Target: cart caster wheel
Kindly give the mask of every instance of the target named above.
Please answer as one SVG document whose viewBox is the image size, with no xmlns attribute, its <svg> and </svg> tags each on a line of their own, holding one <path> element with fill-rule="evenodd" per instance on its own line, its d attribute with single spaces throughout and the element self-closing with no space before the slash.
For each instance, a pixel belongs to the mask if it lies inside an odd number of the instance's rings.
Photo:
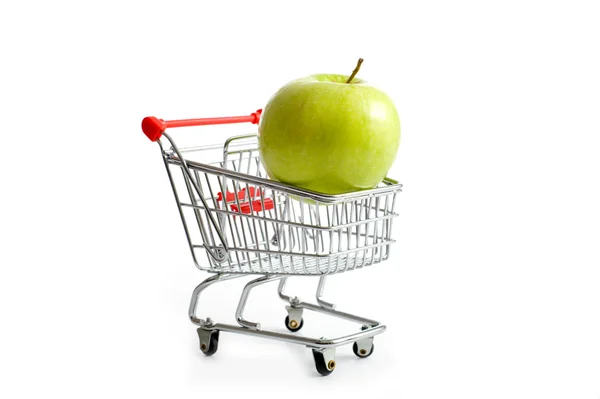
<svg viewBox="0 0 600 399">
<path fill-rule="evenodd" d="M 353 345 L 353 351 L 356 356 L 360 358 L 366 358 L 372 355 L 372 354 L 374 350 L 374 345 L 372 342 L 369 349 L 362 347 L 359 350 L 359 346 L 357 342 L 356 341 Z"/>
<path fill-rule="evenodd" d="M 313 349 L 313 356 L 315 361 L 315 365 L 318 372 L 320 374 L 323 376 L 327 376 L 333 372 L 336 366 L 336 363 L 333 356 L 335 352 L 328 353 L 324 351 Z"/>
<path fill-rule="evenodd" d="M 199 327 L 197 330 L 199 336 L 200 344 L 200 349 L 206 356 L 210 356 L 216 353 L 218 349 L 219 334 L 219 330 L 205 330 Z"/>
<path fill-rule="evenodd" d="M 301 318 L 299 324 L 297 320 L 291 320 L 290 322 L 290 318 L 288 314 L 285 320 L 285 326 L 292 332 L 296 332 L 300 330 L 303 326 L 304 322 L 302 318 Z"/>
<path fill-rule="evenodd" d="M 286 328 L 292 332 L 295 332 L 299 330 L 303 327 L 303 309 L 298 307 L 290 306 L 285 306 L 288 313 L 286 317 L 285 322 Z"/>
</svg>

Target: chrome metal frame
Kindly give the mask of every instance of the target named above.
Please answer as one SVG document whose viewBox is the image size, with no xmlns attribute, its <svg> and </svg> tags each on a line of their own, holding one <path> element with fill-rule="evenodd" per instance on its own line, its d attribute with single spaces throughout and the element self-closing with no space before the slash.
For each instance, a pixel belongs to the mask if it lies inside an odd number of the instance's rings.
<svg viewBox="0 0 600 399">
<path fill-rule="evenodd" d="M 229 138 L 223 146 L 194 147 L 179 149 L 171 137 L 163 131 L 162 135 L 170 145 L 170 149 L 158 141 L 192 256 L 197 268 L 216 274 L 207 278 L 194 289 L 189 308 L 189 319 L 197 326 L 203 352 L 218 336 L 219 331 L 239 333 L 304 345 L 312 349 L 317 363 L 324 362 L 319 372 L 326 375 L 334 369 L 335 347 L 351 343 L 363 354 L 371 354 L 373 346 L 373 337 L 385 331 L 386 327 L 377 321 L 336 310 L 334 304 L 322 299 L 327 275 L 343 272 L 378 263 L 388 258 L 392 240 L 392 224 L 397 195 L 403 186 L 387 177 L 378 188 L 341 195 L 327 195 L 299 189 L 268 179 L 258 157 L 255 134 Z M 312 338 L 262 329 L 260 323 L 246 320 L 243 315 L 251 291 L 255 286 L 278 280 L 278 296 L 287 303 L 288 327 L 292 332 L 302 327 L 303 310 L 310 310 L 361 324 L 363 330 L 335 338 Z M 206 288 L 217 283 L 242 277 L 248 274 L 261 275 L 245 284 L 235 314 L 238 325 L 215 323 L 211 318 L 197 318 L 199 296 Z M 297 297 L 287 295 L 284 291 L 288 278 L 294 275 L 319 275 L 315 303 L 303 302 Z M 222 150 L 222 158 L 210 163 L 197 162 L 192 156 Z M 204 261 L 198 256 L 206 253 Z"/>
<path fill-rule="evenodd" d="M 252 280 L 245 286 L 236 311 L 236 316 L 239 326 L 220 323 L 214 323 L 210 317 L 203 319 L 196 316 L 200 294 L 208 287 L 218 282 L 243 277 L 239 274 L 216 274 L 207 278 L 194 289 L 189 308 L 189 317 L 191 322 L 205 330 L 211 330 L 226 331 L 252 335 L 305 345 L 310 348 L 319 349 L 327 349 L 372 338 L 386 330 L 386 326 L 381 324 L 377 321 L 338 311 L 328 307 L 301 301 L 296 297 L 287 296 L 283 291 L 288 277 L 284 276 L 265 276 Z M 259 285 L 276 280 L 280 280 L 278 291 L 280 298 L 288 302 L 293 309 L 307 309 L 361 324 L 364 327 L 362 331 L 336 338 L 315 338 L 303 337 L 290 333 L 282 333 L 274 331 L 262 330 L 260 324 L 245 320 L 242 316 L 251 290 Z"/>
<path fill-rule="evenodd" d="M 159 142 L 193 259 L 199 269 L 219 273 L 238 273 L 292 275 L 315 275 L 334 274 L 379 263 L 389 258 L 390 248 L 395 241 L 392 237 L 392 225 L 397 195 L 403 186 L 390 179 L 385 179 L 378 188 L 339 195 L 327 195 L 299 189 L 267 178 L 259 159 L 255 136 L 248 135 L 231 138 L 224 144 L 222 160 L 211 164 L 196 162 L 189 157 L 207 149 L 200 147 L 179 150 L 170 136 L 164 132 L 163 136 L 172 146 L 168 150 Z M 198 258 L 203 252 L 207 255 L 204 261 Z M 175 171 L 180 171 L 181 177 L 177 179 Z M 178 190 L 178 186 L 185 188 L 183 193 Z"/>
</svg>

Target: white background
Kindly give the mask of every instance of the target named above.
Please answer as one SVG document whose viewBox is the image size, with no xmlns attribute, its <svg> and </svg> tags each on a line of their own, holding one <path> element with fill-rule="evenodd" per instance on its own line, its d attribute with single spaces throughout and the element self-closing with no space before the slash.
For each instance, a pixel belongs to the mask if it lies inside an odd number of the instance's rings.
<svg viewBox="0 0 600 399">
<path fill-rule="evenodd" d="M 595 1 L 362 1 L 243 2 L 221 1 L 74 2 L 54 1 L 3 2 L 0 8 L 0 123 L 3 147 L 2 156 L 0 303 L 0 397 L 123 398 L 178 398 L 242 394 L 249 397 L 364 397 L 372 395 L 407 398 L 600 398 L 600 195 L 599 182 L 600 86 L 600 15 Z M 350 73 L 358 57 L 365 59 L 360 76 L 385 90 L 396 103 L 402 119 L 402 145 L 390 175 L 405 183 L 394 233 L 399 241 L 390 262 L 331 278 L 325 295 L 342 309 L 384 321 L 390 329 L 375 340 L 376 352 L 367 360 L 356 359 L 349 346 L 338 349 L 336 371 L 326 379 L 318 376 L 307 348 L 223 333 L 218 354 L 208 359 L 200 353 L 194 326 L 187 319 L 188 300 L 194 286 L 209 275 L 194 269 L 158 149 L 143 136 L 139 123 L 147 114 L 167 119 L 248 114 L 263 106 L 271 94 L 287 81 L 312 73 Z M 275 284 L 254 291 L 246 316 L 283 331 L 284 303 L 277 298 Z M 230 323 L 242 282 L 233 281 L 206 294 L 202 315 Z M 314 335 L 353 331 L 355 326 L 307 314 L 304 333 Z M 307 300 L 316 281 L 302 280 L 292 287 Z"/>
</svg>

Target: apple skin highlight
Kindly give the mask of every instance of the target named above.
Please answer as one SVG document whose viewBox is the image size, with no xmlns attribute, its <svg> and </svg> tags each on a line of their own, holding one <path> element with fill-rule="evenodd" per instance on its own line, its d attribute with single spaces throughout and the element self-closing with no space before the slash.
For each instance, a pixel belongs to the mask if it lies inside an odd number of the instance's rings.
<svg viewBox="0 0 600 399">
<path fill-rule="evenodd" d="M 391 99 L 382 91 L 355 77 L 348 84 L 349 75 L 319 74 L 291 81 L 276 92 L 270 99 L 263 110 L 258 130 L 259 148 L 262 163 L 270 178 L 297 187 L 325 194 L 340 194 L 373 188 L 383 180 L 395 159 L 400 141 L 400 122 L 398 113 Z"/>
</svg>

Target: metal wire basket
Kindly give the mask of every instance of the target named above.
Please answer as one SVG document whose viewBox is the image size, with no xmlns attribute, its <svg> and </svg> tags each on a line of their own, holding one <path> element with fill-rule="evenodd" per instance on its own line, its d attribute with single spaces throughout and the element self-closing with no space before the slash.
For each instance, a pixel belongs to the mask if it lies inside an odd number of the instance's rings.
<svg viewBox="0 0 600 399">
<path fill-rule="evenodd" d="M 276 181 L 269 180 L 261 164 L 255 135 L 238 136 L 228 139 L 222 148 L 211 146 L 178 149 L 171 137 L 163 132 L 170 144 L 168 148 L 159 141 L 193 258 L 198 268 L 213 272 L 298 275 L 303 274 L 317 275 L 338 273 L 379 263 L 389 257 L 392 239 L 392 225 L 397 196 L 403 186 L 394 180 L 386 179 L 376 188 L 344 195 L 327 195 L 298 189 Z M 191 159 L 214 159 L 214 155 L 205 152 L 216 152 L 222 154 L 222 160 L 206 163 L 198 162 Z M 201 262 L 199 252 L 206 252 L 208 262 Z"/>
</svg>

